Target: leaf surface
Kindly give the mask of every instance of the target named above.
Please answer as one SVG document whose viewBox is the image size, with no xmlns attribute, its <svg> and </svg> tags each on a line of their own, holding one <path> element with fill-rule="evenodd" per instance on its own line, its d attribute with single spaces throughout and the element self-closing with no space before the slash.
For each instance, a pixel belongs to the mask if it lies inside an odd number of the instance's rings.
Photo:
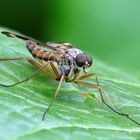
<svg viewBox="0 0 140 140">
<path fill-rule="evenodd" d="M 82 91 L 98 96 L 98 92 L 97 90 L 77 85 L 73 83 L 63 83 L 58 96 L 55 102 L 48 113 L 44 122 L 41 121 L 43 112 L 45 111 L 49 104 L 58 85 L 58 81 L 52 81 L 45 73 L 41 72 L 30 80 L 16 86 L 8 88 L 0 86 L 0 139 L 5 140 L 40 140 L 44 139 L 53 140 L 61 140 L 65 139 L 70 140 L 81 140 L 87 138 L 88 140 L 99 139 L 105 140 L 122 139 L 132 140 L 139 139 L 140 135 L 140 127 L 123 117 L 117 115 L 93 98 L 83 96 L 79 93 Z M 120 69 L 108 65 L 96 59 L 94 61 L 95 65 L 91 68 L 91 72 L 97 73 L 101 86 L 105 89 L 112 101 L 118 109 L 126 113 L 139 122 L 140 122 L 140 83 L 138 79 L 132 75 L 130 75 Z M 24 61 L 0 61 L 0 83 L 5 84 L 12 84 L 26 78 L 36 71 L 36 68 Z M 24 42 L 18 39 L 9 38 L 1 34 L 0 37 L 0 58 L 28 57 L 32 57 L 26 48 Z M 95 82 L 94 77 L 88 80 L 88 82 Z M 0 31 L 4 30 L 2 27 Z M 105 95 L 104 98 L 108 98 Z"/>
</svg>

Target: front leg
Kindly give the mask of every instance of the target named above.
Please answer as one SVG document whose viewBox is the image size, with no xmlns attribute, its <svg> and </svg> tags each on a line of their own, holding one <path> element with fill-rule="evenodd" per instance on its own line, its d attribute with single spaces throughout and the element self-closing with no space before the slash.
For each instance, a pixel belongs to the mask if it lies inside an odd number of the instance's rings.
<svg viewBox="0 0 140 140">
<path fill-rule="evenodd" d="M 90 87 L 95 88 L 99 90 L 100 95 L 101 99 L 101 102 L 105 102 L 102 100 L 104 100 L 102 96 L 103 96 L 101 93 L 105 94 L 109 100 L 111 102 L 112 102 L 111 98 L 110 98 L 103 88 L 100 86 L 98 78 L 96 73 L 92 73 L 90 74 L 84 75 L 79 78 L 79 81 L 90 78 L 91 77 L 95 77 L 96 83 L 95 85 L 94 83 L 94 87 L 93 86 L 93 84 L 89 84 L 88 82 L 88 86 L 86 83 L 85 87 L 86 86 Z M 84 82 L 80 82 L 81 84 Z"/>
<path fill-rule="evenodd" d="M 124 113 L 117 110 L 112 107 L 107 103 L 106 102 L 103 97 L 103 93 L 106 91 L 102 90 L 104 89 L 100 87 L 98 79 L 96 74 L 88 74 L 83 76 L 82 76 L 78 79 L 80 80 L 76 82 L 74 83 L 78 84 L 92 88 L 98 89 L 101 97 L 102 103 L 115 113 L 121 116 L 125 117 L 136 124 L 140 126 L 140 123 L 135 120 L 129 116 L 129 115 Z M 85 82 L 83 82 L 79 81 L 85 79 L 90 78 L 91 77 L 95 77 L 96 79 L 96 83 L 98 84 L 93 84 Z M 89 94 L 86 94 L 87 97 Z"/>
</svg>

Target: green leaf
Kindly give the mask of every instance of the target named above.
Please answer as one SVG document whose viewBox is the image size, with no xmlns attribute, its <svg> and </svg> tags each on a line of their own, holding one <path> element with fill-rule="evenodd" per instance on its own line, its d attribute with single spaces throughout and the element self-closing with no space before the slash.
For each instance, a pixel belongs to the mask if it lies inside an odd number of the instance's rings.
<svg viewBox="0 0 140 140">
<path fill-rule="evenodd" d="M 52 81 L 45 73 L 41 72 L 30 80 L 16 86 L 8 88 L 0 86 L 0 140 L 41 140 L 45 139 L 52 140 L 61 140 L 65 139 L 70 140 L 81 140 L 87 138 L 88 140 L 99 139 L 105 139 L 110 140 L 117 139 L 138 139 L 140 136 L 140 127 L 135 124 L 126 118 L 117 115 L 105 106 L 97 101 L 95 98 L 95 93 L 98 98 L 98 90 L 92 89 L 72 83 L 66 83 L 64 82 L 62 86 L 55 102 L 46 116 L 45 121 L 41 121 L 43 112 L 45 111 L 49 104 L 58 85 L 58 81 Z M 106 64 L 96 59 L 95 58 L 91 72 L 97 73 L 101 85 L 106 91 L 114 104 L 122 111 L 131 115 L 131 117 L 140 122 L 140 84 L 138 79 L 124 71 Z M 25 61 L 0 61 L 0 84 L 12 84 L 22 80 L 29 76 L 37 69 Z M 18 39 L 9 38 L 1 34 L 0 37 L 0 58 L 32 57 L 28 50 L 27 50 L 23 41 Z M 92 94 L 92 98 L 83 96 L 79 93 L 82 91 Z M 87 82 L 95 82 L 94 78 L 90 78 Z M 5 30 L 3 27 L 0 31 Z M 104 96 L 106 101 L 108 99 Z"/>
</svg>

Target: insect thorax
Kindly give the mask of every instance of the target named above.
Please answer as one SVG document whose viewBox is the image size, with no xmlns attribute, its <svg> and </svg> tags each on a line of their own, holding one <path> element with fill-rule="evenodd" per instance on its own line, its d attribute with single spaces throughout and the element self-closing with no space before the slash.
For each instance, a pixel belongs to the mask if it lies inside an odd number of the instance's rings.
<svg viewBox="0 0 140 140">
<path fill-rule="evenodd" d="M 59 73 L 60 75 L 64 74 L 69 78 L 67 79 L 68 81 L 74 78 L 76 73 L 80 70 L 79 69 L 76 64 L 75 59 L 78 54 L 82 53 L 82 51 L 78 49 L 74 48 L 70 48 L 72 49 L 67 49 L 64 56 L 64 60 L 63 58 L 59 66 Z"/>
<path fill-rule="evenodd" d="M 66 50 L 66 54 L 67 54 L 72 57 L 75 58 L 78 54 L 83 53 L 80 49 L 74 48 L 70 48 L 72 49 L 68 49 Z"/>
</svg>

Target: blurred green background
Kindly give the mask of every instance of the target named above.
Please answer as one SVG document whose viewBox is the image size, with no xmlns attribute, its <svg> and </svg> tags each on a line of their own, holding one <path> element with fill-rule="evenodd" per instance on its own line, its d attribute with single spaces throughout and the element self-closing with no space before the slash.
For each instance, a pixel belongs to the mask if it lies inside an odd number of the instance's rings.
<svg viewBox="0 0 140 140">
<path fill-rule="evenodd" d="M 40 1 L 36 0 L 24 1 L 14 0 L 10 1 L 6 0 L 0 0 L 0 26 L 7 27 L 18 31 L 22 33 L 40 40 L 45 41 L 65 41 L 73 43 L 77 47 L 87 51 L 94 55 L 96 58 L 101 60 L 113 66 L 116 66 L 133 73 L 133 71 L 139 73 L 140 65 L 140 7 L 140 0 L 82 0 L 68 0 L 70 1 L 62 0 L 42 0 Z"/>
</svg>

